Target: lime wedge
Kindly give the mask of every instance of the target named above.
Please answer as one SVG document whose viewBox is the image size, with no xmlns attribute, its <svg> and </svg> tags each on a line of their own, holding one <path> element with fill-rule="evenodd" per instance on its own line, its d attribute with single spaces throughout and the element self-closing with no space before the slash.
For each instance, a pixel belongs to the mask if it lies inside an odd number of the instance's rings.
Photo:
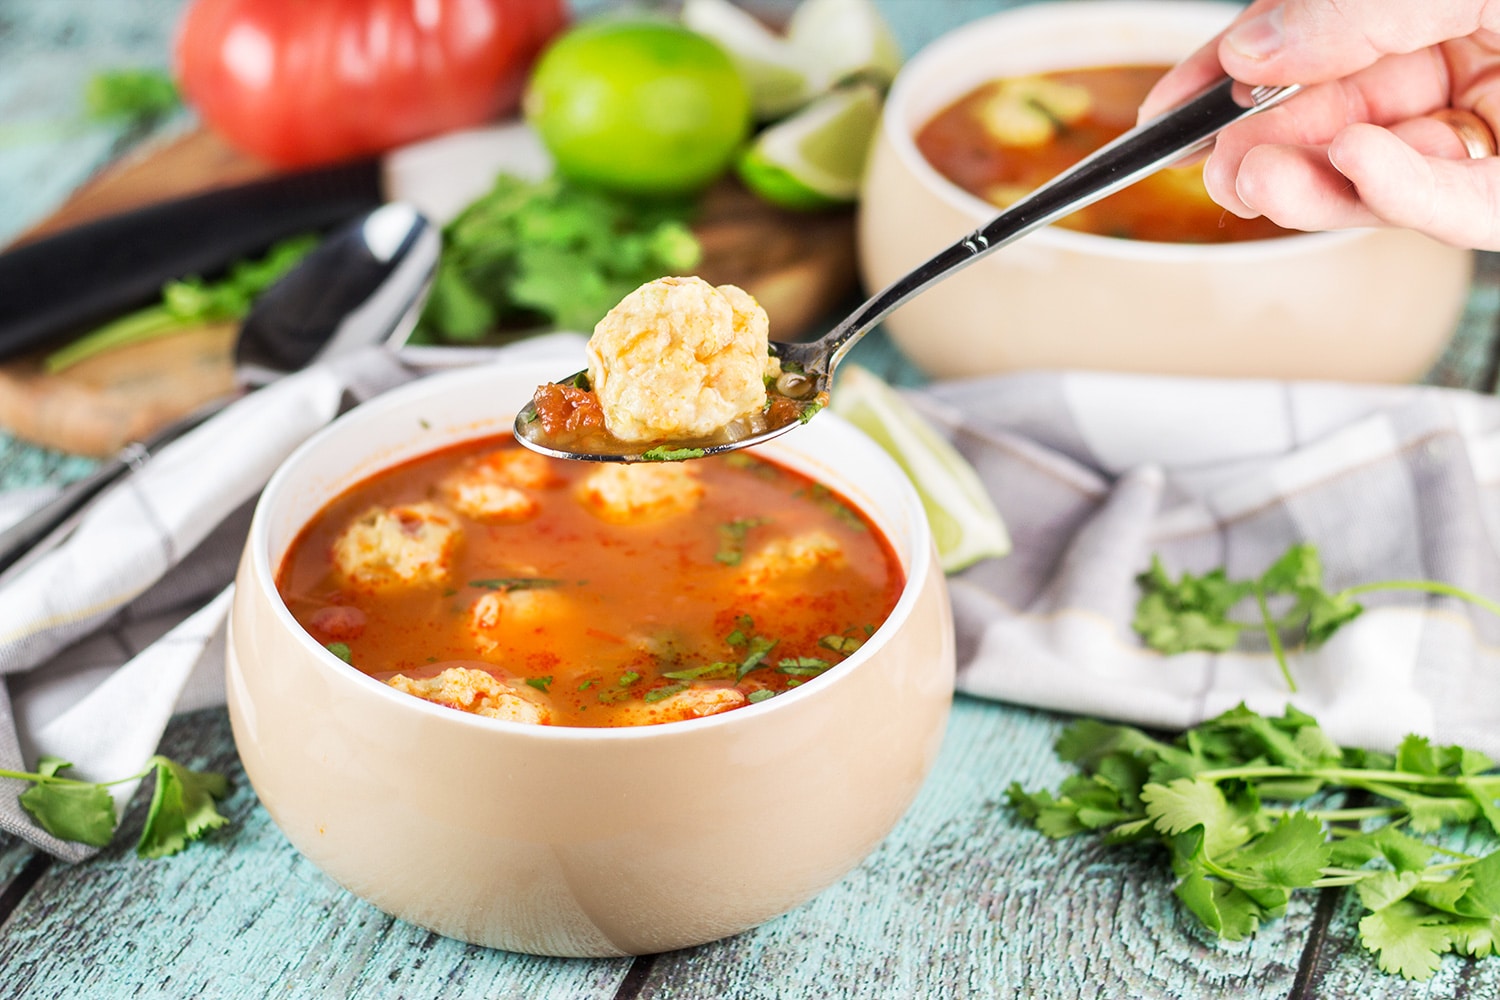
<svg viewBox="0 0 1500 1000">
<path fill-rule="evenodd" d="M 1006 527 L 974 469 L 949 442 L 935 432 L 895 390 L 864 368 L 846 364 L 831 395 L 831 409 L 863 431 L 894 458 L 914 484 L 929 519 L 943 570 L 951 574 L 983 559 L 1004 556 L 1012 547 Z"/>
<path fill-rule="evenodd" d="M 902 53 L 894 34 L 871 0 L 805 0 L 792 14 L 788 24 L 786 41 L 821 78 L 825 88 L 856 77 L 871 80 L 883 86 L 891 82 L 902 62 Z"/>
<path fill-rule="evenodd" d="M 879 120 L 882 98 L 877 87 L 861 83 L 834 90 L 786 119 L 762 131 L 739 157 L 735 166 L 745 186 L 769 202 L 793 209 L 814 209 L 856 201 L 867 156 Z"/>
<path fill-rule="evenodd" d="M 786 39 L 770 30 L 752 15 L 727 0 L 686 0 L 681 10 L 681 20 L 684 26 L 717 42 L 728 54 L 749 85 L 754 116 L 763 121 L 779 118 L 807 104 L 817 92 L 803 53 L 793 48 Z"/>
</svg>

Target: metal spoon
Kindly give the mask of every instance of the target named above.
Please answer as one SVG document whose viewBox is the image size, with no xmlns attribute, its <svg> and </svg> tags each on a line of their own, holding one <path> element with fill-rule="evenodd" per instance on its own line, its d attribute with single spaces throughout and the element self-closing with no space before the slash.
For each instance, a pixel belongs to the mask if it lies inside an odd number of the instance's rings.
<svg viewBox="0 0 1500 1000">
<path fill-rule="evenodd" d="M 41 543 L 86 507 L 107 488 L 147 462 L 161 448 L 190 431 L 251 390 L 318 361 L 383 343 L 399 346 L 414 325 L 438 259 L 440 241 L 437 231 L 412 206 L 397 202 L 373 211 L 332 234 L 257 299 L 241 325 L 234 350 L 237 390 L 171 424 L 142 441 L 128 444 L 87 476 L 68 485 L 38 509 L 0 534 L 0 573 L 41 547 Z"/>
<path fill-rule="evenodd" d="M 774 405 L 778 396 L 796 404 L 768 407 L 767 416 L 735 423 L 715 437 L 694 440 L 626 442 L 605 433 L 590 433 L 581 446 L 573 439 L 547 435 L 533 403 L 520 410 L 515 423 L 516 439 L 532 450 L 559 458 L 620 462 L 701 457 L 762 443 L 800 425 L 828 401 L 834 369 L 858 340 L 897 307 L 945 277 L 1033 231 L 1121 189 L 1208 145 L 1222 128 L 1290 98 L 1300 87 L 1248 88 L 1225 77 L 1182 104 L 1125 133 L 1000 213 L 991 222 L 944 250 L 869 299 L 823 337 L 807 343 L 769 343 L 770 353 L 780 360 L 783 372 L 769 393 Z M 588 389 L 588 372 L 580 372 L 557 383 Z"/>
</svg>

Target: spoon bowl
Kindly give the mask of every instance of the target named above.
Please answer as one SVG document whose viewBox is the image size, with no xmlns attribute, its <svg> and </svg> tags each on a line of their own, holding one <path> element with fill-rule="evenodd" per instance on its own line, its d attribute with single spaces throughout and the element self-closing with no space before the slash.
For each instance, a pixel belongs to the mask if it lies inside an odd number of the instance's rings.
<svg viewBox="0 0 1500 1000">
<path fill-rule="evenodd" d="M 783 373 L 768 390 L 769 402 L 763 414 L 731 424 L 709 439 L 624 441 L 602 431 L 574 437 L 547 432 L 533 402 L 520 409 L 515 422 L 515 437 L 525 447 L 556 458 L 612 462 L 692 459 L 764 443 L 807 421 L 829 400 L 835 368 L 857 341 L 895 309 L 930 286 L 1021 237 L 1132 184 L 1170 164 L 1207 146 L 1223 128 L 1294 96 L 1299 86 L 1249 88 L 1225 76 L 1182 104 L 1126 132 L 1004 210 L 989 223 L 935 255 L 867 300 L 823 337 L 807 343 L 770 342 L 769 353 L 780 360 Z M 588 389 L 588 372 L 579 372 L 556 384 Z"/>
</svg>

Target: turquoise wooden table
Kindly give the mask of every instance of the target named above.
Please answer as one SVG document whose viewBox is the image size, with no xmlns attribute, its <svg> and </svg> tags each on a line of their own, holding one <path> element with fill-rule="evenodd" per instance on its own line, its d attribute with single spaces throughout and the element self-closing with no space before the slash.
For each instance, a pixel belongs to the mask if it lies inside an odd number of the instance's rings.
<svg viewBox="0 0 1500 1000">
<path fill-rule="evenodd" d="M 227 772 L 235 788 L 224 809 L 232 825 L 169 861 L 141 862 L 129 848 L 144 819 L 145 801 L 134 801 L 114 846 L 86 864 L 65 866 L 19 842 L 0 840 L 0 998 L 113 998 L 399 997 L 654 998 L 1162 997 L 1411 998 L 1500 997 L 1500 959 L 1477 963 L 1448 958 L 1430 982 L 1416 984 L 1379 973 L 1356 941 L 1357 905 L 1336 891 L 1299 903 L 1249 941 L 1224 946 L 1211 939 L 1178 907 L 1161 860 L 1146 850 L 1106 849 L 1088 840 L 1049 841 L 1020 823 L 1003 801 L 1008 783 L 1053 787 L 1066 773 L 1051 752 L 1065 716 L 959 697 L 936 769 L 908 814 L 866 863 L 805 906 L 734 938 L 670 954 L 602 961 L 537 958 L 467 946 L 389 918 L 335 885 L 298 856 L 270 821 L 240 771 L 224 712 L 213 709 L 177 718 L 162 752 L 191 766 Z M 75 112 L 77 91 L 89 71 L 107 65 L 165 64 L 169 33 L 180 0 L 10 0 L 0 5 L 0 239 L 42 215 L 76 183 L 143 137 L 88 129 L 63 139 L 33 139 L 46 118 Z M 1500 266 L 1480 256 L 1469 310 L 1428 381 L 1493 391 Z M 910 51 L 958 23 L 1007 4 L 977 0 L 879 0 Z M 6 440 L 0 448 L 0 487 L 71 478 L 89 463 Z M 878 336 L 861 345 L 861 361 L 902 382 L 921 378 Z"/>
</svg>

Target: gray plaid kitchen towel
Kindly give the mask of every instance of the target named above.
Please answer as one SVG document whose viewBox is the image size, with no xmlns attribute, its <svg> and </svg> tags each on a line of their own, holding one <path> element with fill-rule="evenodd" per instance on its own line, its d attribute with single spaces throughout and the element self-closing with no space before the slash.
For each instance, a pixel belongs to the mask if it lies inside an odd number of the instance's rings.
<svg viewBox="0 0 1500 1000">
<path fill-rule="evenodd" d="M 374 348 L 314 366 L 252 393 L 171 445 L 91 507 L 57 547 L 10 570 L 0 584 L 0 769 L 30 771 L 43 753 L 73 762 L 77 777 L 104 782 L 141 772 L 173 713 L 223 703 L 223 629 L 232 596 L 232 581 L 256 496 L 273 471 L 301 442 L 333 418 L 348 400 L 363 400 L 440 365 L 555 359 L 561 373 L 581 368 L 583 337 L 558 333 L 501 350 L 404 350 L 400 357 Z M 76 861 L 96 853 L 92 847 L 58 840 L 35 825 L 16 800 L 23 784 L 0 779 L 0 829 L 20 836 L 62 859 Z M 0 524 L 12 523 L 45 497 L 31 492 L 0 498 Z M 139 782 L 127 782 L 111 787 L 118 811 L 129 801 Z"/>
<path fill-rule="evenodd" d="M 976 696 L 1177 730 L 1242 701 L 1261 711 L 1279 712 L 1289 700 L 1314 714 L 1344 743 L 1382 747 L 1414 731 L 1500 753 L 1500 620 L 1450 599 L 1400 593 L 1370 595 L 1368 611 L 1315 654 L 1292 652 L 1299 692 L 1291 696 L 1267 651 L 1166 657 L 1142 648 L 1131 629 L 1137 576 L 1157 553 L 1173 574 L 1225 566 L 1232 576 L 1253 576 L 1295 541 L 1317 543 L 1333 587 L 1397 577 L 1442 580 L 1494 598 L 1500 587 L 1500 400 L 1443 389 L 1180 379 L 1080 373 L 1034 373 L 934 385 L 907 396 L 973 462 L 1009 526 L 1015 550 L 952 577 L 960 656 L 959 690 Z M 222 702 L 222 627 L 251 502 L 271 470 L 302 437 L 331 417 L 345 388 L 362 382 L 365 395 L 410 373 L 364 359 L 365 369 L 293 375 L 164 453 L 120 495 L 92 511 L 64 548 L 0 582 L 0 768 L 17 768 L 46 752 L 73 760 L 82 776 L 102 780 L 139 771 L 173 712 Z M 94 851 L 47 836 L 18 808 L 10 783 L 0 783 L 0 826 L 65 859 L 81 859 Z M 574 336 L 521 344 L 491 358 L 555 358 L 561 372 L 581 367 L 581 338 Z"/>
<path fill-rule="evenodd" d="M 973 695 L 1170 729 L 1187 727 L 1242 702 L 1259 711 L 1279 714 L 1288 702 L 1316 715 L 1336 741 L 1388 749 L 1410 731 L 1500 754 L 1500 617 L 1455 599 L 1408 591 L 1362 595 L 1367 611 L 1316 652 L 1292 650 L 1293 696 L 1267 648 L 1220 654 L 1190 653 L 1166 657 L 1143 647 L 1130 627 L 1139 593 L 1135 578 L 1157 554 L 1172 576 L 1224 566 L 1232 579 L 1258 575 L 1294 542 L 1318 546 L 1330 590 L 1383 579 L 1441 580 L 1492 599 L 1500 598 L 1500 399 L 1440 388 L 1213 380 L 1083 373 L 1030 373 L 937 385 L 909 397 L 972 461 L 1008 526 L 1015 548 L 1009 556 L 976 565 L 951 579 L 959 646 L 958 689 Z"/>
</svg>

